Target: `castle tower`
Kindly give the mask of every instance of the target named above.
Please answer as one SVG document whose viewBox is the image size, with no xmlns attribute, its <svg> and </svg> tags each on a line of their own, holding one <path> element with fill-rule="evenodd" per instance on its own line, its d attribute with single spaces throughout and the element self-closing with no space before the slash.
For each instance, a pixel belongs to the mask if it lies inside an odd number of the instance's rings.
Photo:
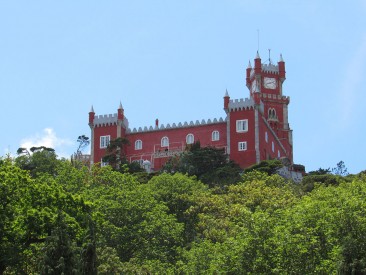
<svg viewBox="0 0 366 275">
<path fill-rule="evenodd" d="M 284 146 L 287 152 L 287 157 L 292 160 L 292 131 L 289 126 L 288 119 L 288 105 L 290 101 L 289 97 L 283 95 L 283 84 L 286 78 L 285 63 L 281 54 L 276 66 L 269 57 L 268 64 L 262 64 L 258 51 L 254 63 L 254 68 L 247 68 L 246 77 L 246 84 L 250 91 L 250 96 L 258 103 L 259 101 L 263 102 L 263 114 L 271 128 Z"/>
</svg>

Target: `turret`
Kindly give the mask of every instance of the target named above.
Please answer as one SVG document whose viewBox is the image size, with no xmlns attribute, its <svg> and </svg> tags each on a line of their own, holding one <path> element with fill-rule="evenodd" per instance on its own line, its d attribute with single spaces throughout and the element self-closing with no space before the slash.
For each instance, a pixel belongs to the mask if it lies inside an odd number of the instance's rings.
<svg viewBox="0 0 366 275">
<path fill-rule="evenodd" d="M 94 122 L 95 114 L 93 107 L 92 105 L 91 108 L 91 109 L 89 113 L 89 125 L 92 126 Z"/>
<path fill-rule="evenodd" d="M 119 107 L 117 111 L 118 116 L 118 120 L 119 120 L 123 121 L 124 117 L 124 110 L 120 101 Z"/>
<path fill-rule="evenodd" d="M 249 89 L 250 87 L 250 76 L 252 69 L 251 62 L 249 61 L 246 71 L 246 84 Z"/>
<path fill-rule="evenodd" d="M 255 74 L 260 74 L 262 70 L 261 57 L 260 59 L 259 53 L 257 50 L 256 58 L 254 60 L 254 66 Z"/>
<path fill-rule="evenodd" d="M 224 109 L 227 113 L 229 105 L 230 97 L 227 90 L 226 90 L 224 98 Z"/>
<path fill-rule="evenodd" d="M 285 63 L 283 59 L 282 54 L 280 54 L 280 59 L 278 63 L 279 73 L 280 78 L 282 82 L 286 79 Z"/>
</svg>

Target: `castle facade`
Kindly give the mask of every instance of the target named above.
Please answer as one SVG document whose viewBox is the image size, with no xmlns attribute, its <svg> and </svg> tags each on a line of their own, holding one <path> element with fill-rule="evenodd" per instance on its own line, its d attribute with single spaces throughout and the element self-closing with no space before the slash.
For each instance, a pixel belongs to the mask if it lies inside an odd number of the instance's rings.
<svg viewBox="0 0 366 275">
<path fill-rule="evenodd" d="M 223 98 L 224 118 L 209 120 L 162 125 L 156 119 L 155 126 L 131 129 L 121 103 L 115 114 L 103 115 L 96 115 L 92 106 L 89 115 L 89 124 L 91 131 L 91 162 L 105 164 L 102 160 L 110 140 L 118 138 L 128 138 L 130 145 L 124 148 L 124 153 L 128 161 L 137 161 L 148 170 L 160 170 L 170 157 L 182 153 L 189 144 L 200 141 L 201 147 L 212 146 L 219 148 L 224 148 L 230 159 L 234 161 L 244 168 L 268 159 L 285 158 L 293 164 L 293 152 L 292 133 L 288 120 L 288 106 L 290 101 L 289 97 L 283 95 L 283 84 L 286 78 L 285 63 L 281 55 L 278 64 L 272 64 L 271 60 L 266 64 L 262 64 L 259 54 L 257 53 L 252 66 L 250 61 L 246 70 L 246 85 L 249 90 L 249 98 L 231 100 L 227 90 Z"/>
</svg>

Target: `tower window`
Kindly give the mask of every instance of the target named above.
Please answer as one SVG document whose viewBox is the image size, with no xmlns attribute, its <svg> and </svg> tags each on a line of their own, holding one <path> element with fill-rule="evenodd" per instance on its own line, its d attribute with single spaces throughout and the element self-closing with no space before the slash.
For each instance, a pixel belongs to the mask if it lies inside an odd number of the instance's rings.
<svg viewBox="0 0 366 275">
<path fill-rule="evenodd" d="M 268 142 L 268 132 L 266 130 L 265 135 L 265 140 L 267 144 Z"/>
<path fill-rule="evenodd" d="M 273 108 L 269 108 L 268 111 L 268 118 L 271 119 L 277 119 L 276 110 Z"/>
<path fill-rule="evenodd" d="M 107 148 L 108 144 L 109 146 L 110 140 L 110 135 L 105 135 L 107 136 L 101 136 L 100 139 L 100 148 Z"/>
<path fill-rule="evenodd" d="M 186 143 L 189 144 L 193 144 L 194 142 L 194 135 L 192 134 L 188 134 L 186 137 Z"/>
<path fill-rule="evenodd" d="M 219 132 L 220 131 L 216 131 L 216 130 L 212 132 L 212 141 L 218 141 L 220 139 Z"/>
<path fill-rule="evenodd" d="M 168 147 L 169 145 L 169 138 L 165 136 L 165 138 L 164 136 L 161 140 L 161 147 Z"/>
<path fill-rule="evenodd" d="M 248 120 L 246 119 L 244 120 L 237 120 L 236 123 L 236 132 L 247 132 L 248 130 Z"/>
<path fill-rule="evenodd" d="M 142 148 L 142 141 L 140 140 L 136 140 L 135 143 L 135 150 L 141 150 Z"/>
<path fill-rule="evenodd" d="M 278 151 L 278 155 L 277 153 L 279 159 L 281 156 L 279 149 Z"/>
<path fill-rule="evenodd" d="M 274 143 L 272 140 L 272 152 L 276 151 L 275 150 L 274 147 L 275 149 Z"/>
<path fill-rule="evenodd" d="M 244 142 L 238 142 L 238 151 L 243 151 L 247 150 L 247 142 L 246 141 Z"/>
</svg>

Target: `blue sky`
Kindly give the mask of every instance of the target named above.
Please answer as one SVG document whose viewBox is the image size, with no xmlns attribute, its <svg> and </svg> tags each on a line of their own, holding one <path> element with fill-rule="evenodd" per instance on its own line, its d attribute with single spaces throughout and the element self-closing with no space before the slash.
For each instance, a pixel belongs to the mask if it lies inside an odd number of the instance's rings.
<svg viewBox="0 0 366 275">
<path fill-rule="evenodd" d="M 250 95 L 245 85 L 245 69 L 249 61 L 254 59 L 258 46 L 257 31 L 259 29 L 259 52 L 263 61 L 267 60 L 270 47 L 272 60 L 277 61 L 281 52 L 286 63 L 287 79 L 284 86 L 284 94 L 290 96 L 289 117 L 294 139 L 294 161 L 306 166 L 307 171 L 335 166 L 342 159 L 352 174 L 366 169 L 365 121 L 366 113 L 366 0 L 340 1 L 257 0 L 147 1 L 5 1 L 0 1 L 0 123 L 2 127 L 0 138 L 0 155 L 15 154 L 19 146 L 43 145 L 55 148 L 59 156 L 70 156 L 77 148 L 76 138 L 83 134 L 90 136 L 88 113 L 92 104 L 97 114 L 115 113 L 121 100 L 132 128 L 153 125 L 156 117 L 162 124 L 223 117 L 223 98 L 226 88 L 232 98 L 244 98 Z"/>
</svg>

